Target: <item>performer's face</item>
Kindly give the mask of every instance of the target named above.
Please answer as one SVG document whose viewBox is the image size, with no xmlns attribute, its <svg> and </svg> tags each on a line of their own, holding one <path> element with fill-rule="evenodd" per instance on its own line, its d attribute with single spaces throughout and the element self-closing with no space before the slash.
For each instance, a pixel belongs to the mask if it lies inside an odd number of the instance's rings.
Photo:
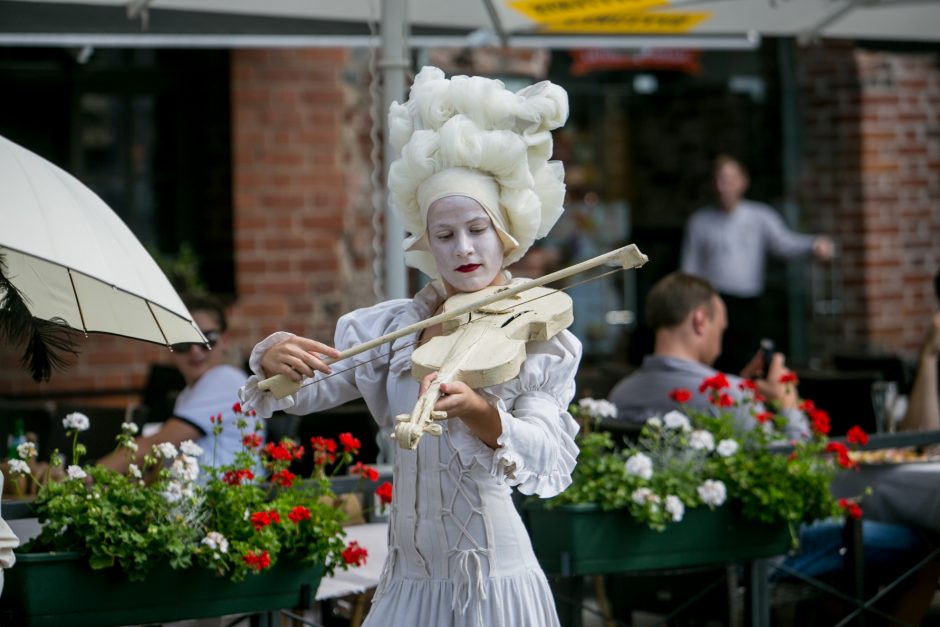
<svg viewBox="0 0 940 627">
<path fill-rule="evenodd" d="M 427 235 L 431 252 L 449 293 L 472 292 L 502 281 L 503 246 L 489 216 L 478 202 L 465 196 L 448 196 L 431 203 L 428 213 Z"/>
</svg>

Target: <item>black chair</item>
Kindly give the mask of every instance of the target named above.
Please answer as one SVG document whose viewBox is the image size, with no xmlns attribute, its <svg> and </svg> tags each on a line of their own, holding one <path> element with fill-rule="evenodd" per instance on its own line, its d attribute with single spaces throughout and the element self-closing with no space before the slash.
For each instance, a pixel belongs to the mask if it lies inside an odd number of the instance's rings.
<svg viewBox="0 0 940 627">
<path fill-rule="evenodd" d="M 835 370 L 845 372 L 879 372 L 883 381 L 892 381 L 898 384 L 899 391 L 906 392 L 911 386 L 913 374 L 911 365 L 898 355 L 879 355 L 859 353 L 845 353 L 832 355 L 832 362 Z"/>
</svg>

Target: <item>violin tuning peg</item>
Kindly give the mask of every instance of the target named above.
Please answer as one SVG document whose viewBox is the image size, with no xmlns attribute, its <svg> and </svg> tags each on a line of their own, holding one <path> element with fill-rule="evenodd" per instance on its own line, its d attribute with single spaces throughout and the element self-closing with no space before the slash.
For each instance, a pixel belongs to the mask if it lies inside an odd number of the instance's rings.
<svg viewBox="0 0 940 627">
<path fill-rule="evenodd" d="M 440 424 L 432 424 L 425 426 L 425 431 L 430 434 L 436 436 L 440 436 L 443 430 Z"/>
<path fill-rule="evenodd" d="M 432 410 L 431 413 L 431 418 L 434 420 L 442 420 L 447 419 L 448 416 L 446 411 L 442 411 Z"/>
</svg>

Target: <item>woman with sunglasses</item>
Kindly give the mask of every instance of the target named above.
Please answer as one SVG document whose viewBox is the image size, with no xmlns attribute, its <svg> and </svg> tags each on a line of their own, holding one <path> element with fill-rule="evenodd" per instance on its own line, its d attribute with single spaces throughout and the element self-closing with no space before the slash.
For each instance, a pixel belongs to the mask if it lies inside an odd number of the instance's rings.
<svg viewBox="0 0 940 627">
<path fill-rule="evenodd" d="M 142 466 L 144 457 L 155 444 L 168 442 L 177 446 L 188 439 L 204 449 L 199 464 L 218 466 L 233 463 L 235 454 L 241 449 L 240 432 L 234 427 L 235 419 L 233 405 L 237 400 L 237 393 L 247 377 L 244 371 L 225 363 L 225 335 L 227 324 L 224 308 L 212 297 L 201 295 L 188 295 L 182 299 L 207 340 L 208 346 L 201 344 L 172 345 L 172 361 L 182 375 L 186 385 L 176 398 L 172 415 L 165 420 L 160 430 L 153 434 L 137 438 L 137 465 Z M 122 449 L 98 460 L 98 464 L 124 472 L 128 464 L 126 450 Z M 214 437 L 211 419 L 221 414 L 224 427 L 220 435 Z"/>
<path fill-rule="evenodd" d="M 523 493 L 551 497 L 568 487 L 578 451 L 573 439 L 579 427 L 566 410 L 575 390 L 574 379 L 581 353 L 580 343 L 570 332 L 562 331 L 547 341 L 530 341 L 519 374 L 508 381 L 477 390 L 458 380 L 443 384 L 435 408 L 453 417 L 441 423 L 441 435 L 423 437 L 413 450 L 396 447 L 388 556 L 364 627 L 392 625 L 555 627 L 559 622 L 548 584 L 511 498 L 513 486 Z M 410 234 L 404 243 L 408 263 L 434 279 L 411 299 L 392 300 L 348 313 L 336 324 L 335 347 L 345 349 L 398 330 L 439 313 L 447 297 L 513 281 L 504 268 L 521 257 L 535 240 L 545 235 L 563 211 L 564 186 L 561 165 L 548 161 L 552 151 L 551 132 L 567 118 L 567 94 L 547 81 L 512 94 L 501 82 L 477 77 L 445 78 L 439 69 L 426 67 L 416 76 L 408 103 L 390 109 L 390 130 L 400 158 L 391 165 L 389 184 L 394 206 Z M 393 428 L 396 414 L 409 414 L 434 374 L 419 383 L 411 375 L 414 347 L 443 332 L 439 325 L 360 354 L 331 368 L 322 361 L 324 356 L 336 357 L 338 351 L 324 343 L 281 331 L 257 344 L 249 361 L 254 374 L 242 391 L 243 401 L 264 416 L 278 409 L 305 415 L 360 397 L 386 433 Z M 258 381 L 279 374 L 298 382 L 304 377 L 315 378 L 295 393 L 278 400 L 259 392 Z"/>
</svg>

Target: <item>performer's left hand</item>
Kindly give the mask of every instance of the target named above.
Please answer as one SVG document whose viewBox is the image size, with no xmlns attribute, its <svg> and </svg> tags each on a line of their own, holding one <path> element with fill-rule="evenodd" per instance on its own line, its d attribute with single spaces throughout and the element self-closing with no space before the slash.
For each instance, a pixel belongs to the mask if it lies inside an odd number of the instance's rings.
<svg viewBox="0 0 940 627">
<path fill-rule="evenodd" d="M 434 406 L 434 410 L 447 412 L 448 416 L 459 418 L 482 440 L 489 446 L 494 449 L 498 446 L 496 441 L 501 433 L 501 423 L 498 410 L 482 396 L 463 382 L 454 381 L 447 383 L 442 383 L 440 387 L 441 396 Z M 420 393 L 424 394 L 439 374 L 435 372 L 428 375 L 422 380 Z"/>
</svg>

